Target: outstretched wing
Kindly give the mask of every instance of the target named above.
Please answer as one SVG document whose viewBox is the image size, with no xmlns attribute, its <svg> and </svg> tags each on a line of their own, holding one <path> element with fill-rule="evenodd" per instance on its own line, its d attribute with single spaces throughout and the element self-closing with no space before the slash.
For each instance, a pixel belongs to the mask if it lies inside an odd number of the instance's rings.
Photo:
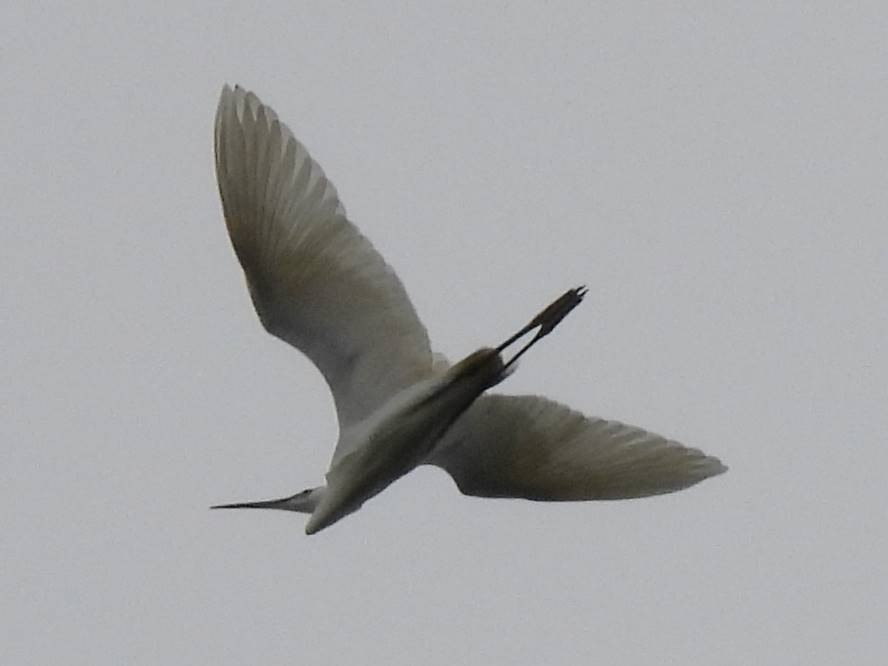
<svg viewBox="0 0 888 666">
<path fill-rule="evenodd" d="M 334 188 L 300 142 L 255 95 L 239 87 L 224 87 L 218 107 L 215 129 L 216 171 L 226 224 L 237 256 L 245 272 L 250 294 L 263 326 L 271 333 L 299 349 L 309 357 L 324 376 L 332 391 L 341 427 L 355 423 L 371 413 L 395 393 L 432 373 L 432 359 L 428 337 L 398 277 L 364 236 L 347 218 Z"/>
<path fill-rule="evenodd" d="M 478 399 L 454 425 L 427 461 L 447 470 L 463 494 L 487 497 L 517 497 L 529 499 L 558 501 L 632 498 L 671 492 L 685 488 L 727 470 L 719 460 L 660 436 L 618 422 L 588 417 L 563 405 L 538 396 L 513 396 L 490 394 Z"/>
</svg>

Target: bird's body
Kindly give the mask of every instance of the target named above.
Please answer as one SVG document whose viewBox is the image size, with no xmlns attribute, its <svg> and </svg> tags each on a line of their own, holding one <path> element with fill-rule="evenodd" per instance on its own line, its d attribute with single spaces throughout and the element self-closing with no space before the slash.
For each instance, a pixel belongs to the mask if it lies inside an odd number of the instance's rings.
<svg viewBox="0 0 888 666">
<path fill-rule="evenodd" d="M 325 484 L 283 499 L 224 505 L 217 508 L 272 508 L 312 514 L 305 529 L 311 535 L 360 508 L 363 503 L 420 464 L 434 464 L 448 471 L 464 494 L 549 500 L 617 499 L 675 491 L 726 470 L 718 460 L 669 440 L 617 422 L 592 419 L 539 396 L 481 395 L 509 375 L 517 358 L 550 331 L 582 300 L 583 290 L 569 290 L 497 349 L 482 348 L 451 367 L 430 349 L 428 337 L 396 275 L 348 219 L 332 185 L 306 151 L 270 109 L 249 92 L 224 87 L 216 120 L 216 169 L 227 226 L 260 319 L 268 331 L 303 351 L 318 367 L 332 390 L 341 430 Z M 507 362 L 500 353 L 534 328 L 537 335 Z"/>
<path fill-rule="evenodd" d="M 446 432 L 462 414 L 484 391 L 502 380 L 507 372 L 499 352 L 492 349 L 481 349 L 440 376 L 406 389 L 375 414 L 352 435 L 358 440 L 349 453 L 336 462 L 327 474 L 325 495 L 314 511 L 305 531 L 310 535 L 352 512 L 387 486 L 425 461 Z"/>
</svg>

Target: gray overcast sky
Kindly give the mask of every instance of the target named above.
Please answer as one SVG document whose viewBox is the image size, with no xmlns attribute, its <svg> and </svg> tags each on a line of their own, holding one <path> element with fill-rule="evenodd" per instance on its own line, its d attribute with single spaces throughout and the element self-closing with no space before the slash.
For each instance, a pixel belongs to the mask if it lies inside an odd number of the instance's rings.
<svg viewBox="0 0 888 666">
<path fill-rule="evenodd" d="M 888 208 L 888 12 L 881 3 L 649 3 L 428 3 L 369 9 L 357 3 L 20 3 L 6 3 L 1 18 L 0 189 L 3 193 L 0 499 L 0 660 L 5 664 L 351 664 L 837 664 L 884 664 L 888 609 L 886 500 L 886 212 Z M 330 394 L 310 362 L 260 329 L 223 227 L 212 165 L 212 121 L 220 87 L 225 81 L 246 85 L 275 107 L 334 180 L 352 218 L 397 269 L 439 349 L 453 358 L 503 338 L 566 287 L 585 282 L 589 298 L 501 389 L 547 394 L 581 410 L 650 428 L 721 457 L 732 471 L 680 494 L 631 502 L 548 505 L 464 498 L 440 470 L 418 469 L 327 532 L 308 538 L 299 514 L 209 512 L 212 503 L 286 494 L 321 481 L 337 432 Z"/>
</svg>

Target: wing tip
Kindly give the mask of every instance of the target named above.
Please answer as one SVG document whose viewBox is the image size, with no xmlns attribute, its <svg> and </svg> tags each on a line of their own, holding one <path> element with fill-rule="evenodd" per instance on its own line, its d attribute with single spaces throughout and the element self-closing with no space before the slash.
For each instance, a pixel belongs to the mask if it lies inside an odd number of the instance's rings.
<svg viewBox="0 0 888 666">
<path fill-rule="evenodd" d="M 708 471 L 710 472 L 710 476 L 714 477 L 728 472 L 730 468 L 719 460 L 718 458 L 712 457 L 708 457 Z"/>
<path fill-rule="evenodd" d="M 223 110 L 230 107 L 234 110 L 235 116 L 239 121 L 243 119 L 246 112 L 249 111 L 254 118 L 258 116 L 260 109 L 264 109 L 268 112 L 273 113 L 270 108 L 266 106 L 256 94 L 239 84 L 232 85 L 225 81 L 222 87 L 219 98 L 218 111 L 219 115 L 222 115 Z"/>
<path fill-rule="evenodd" d="M 219 108 L 220 110 L 229 103 L 232 98 L 240 88 L 240 86 L 236 84 L 233 86 L 227 82 L 224 82 L 219 97 Z"/>
</svg>

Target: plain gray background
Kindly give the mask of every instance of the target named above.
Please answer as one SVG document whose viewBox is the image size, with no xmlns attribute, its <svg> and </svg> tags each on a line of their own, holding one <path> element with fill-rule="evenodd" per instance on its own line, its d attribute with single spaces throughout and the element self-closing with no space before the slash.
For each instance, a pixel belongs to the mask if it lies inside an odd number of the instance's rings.
<svg viewBox="0 0 888 666">
<path fill-rule="evenodd" d="M 4 6 L 0 22 L 2 243 L 1 660 L 4 664 L 543 664 L 883 664 L 886 645 L 886 334 L 888 12 L 881 3 L 474 3 L 367 7 L 364 3 L 19 3 Z M 506 336 L 567 286 L 588 284 L 589 298 L 501 389 L 547 394 L 589 413 L 639 424 L 720 456 L 731 472 L 679 494 L 631 502 L 548 505 L 464 498 L 440 470 L 418 469 L 329 531 L 308 539 L 303 516 L 276 512 L 210 513 L 210 503 L 281 496 L 321 481 L 337 432 L 330 394 L 307 359 L 261 331 L 224 229 L 212 167 L 212 123 L 220 86 L 226 81 L 251 87 L 280 113 L 334 180 L 351 216 L 398 271 L 439 349 L 453 359 Z"/>
</svg>

